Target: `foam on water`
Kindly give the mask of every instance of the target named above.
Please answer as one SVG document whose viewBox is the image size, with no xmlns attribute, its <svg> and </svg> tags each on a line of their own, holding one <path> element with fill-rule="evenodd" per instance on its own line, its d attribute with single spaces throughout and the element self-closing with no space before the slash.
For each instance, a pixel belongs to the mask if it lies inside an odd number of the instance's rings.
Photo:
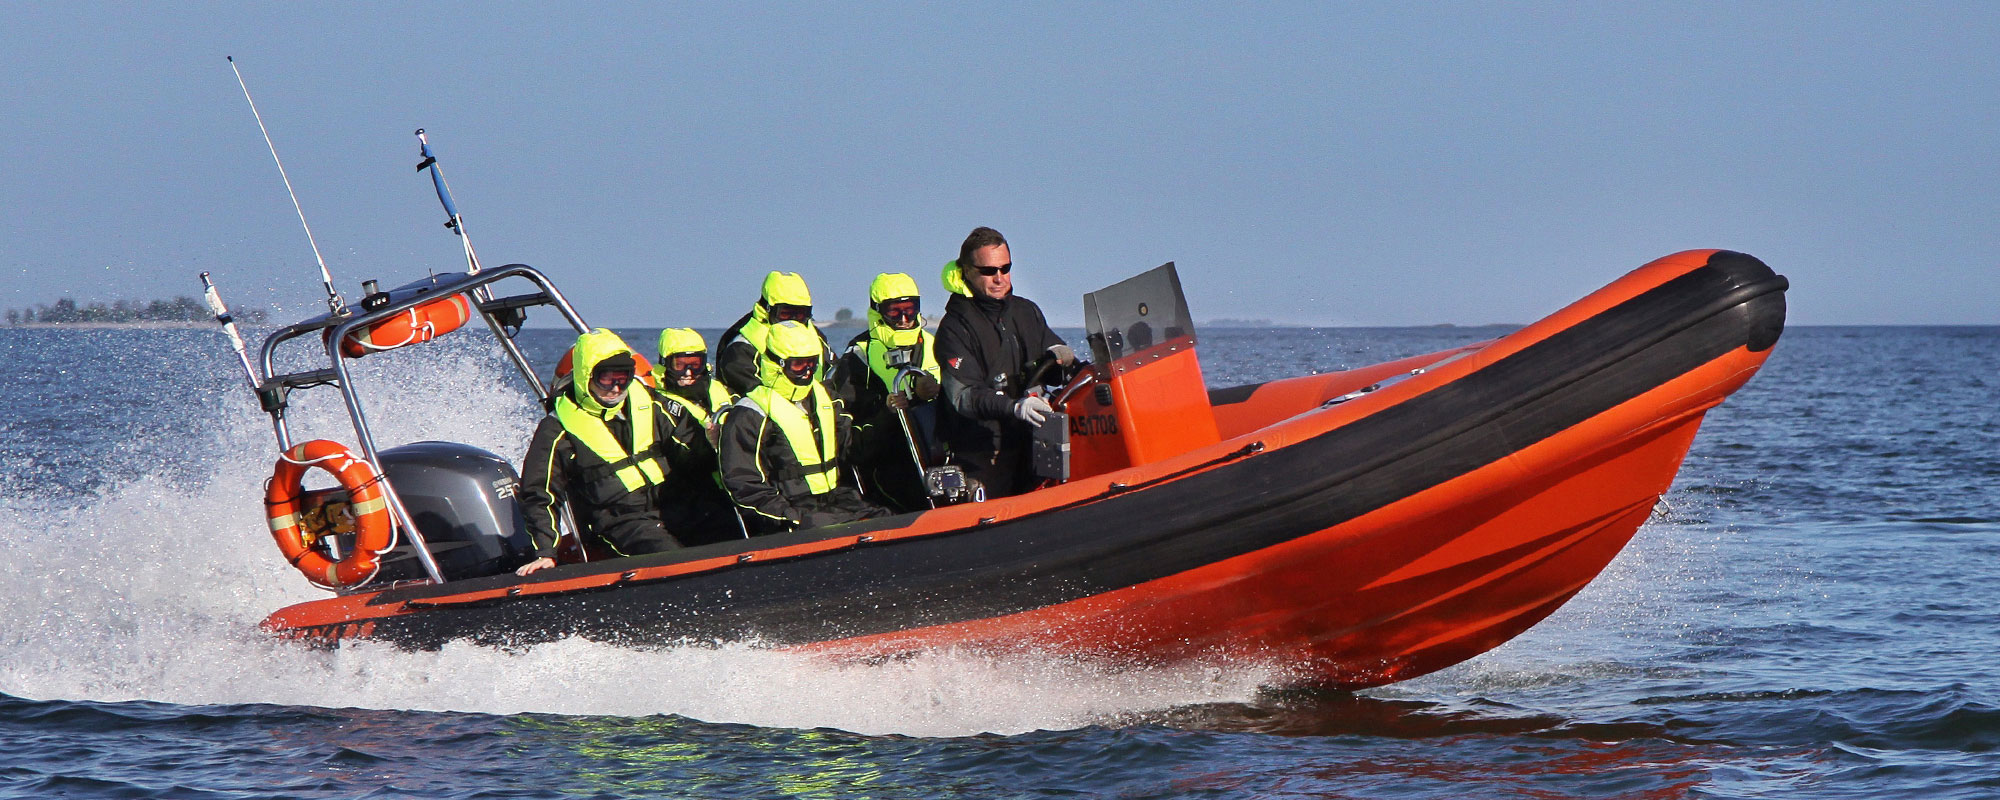
<svg viewBox="0 0 2000 800">
<path fill-rule="evenodd" d="M 1788 331 L 1764 375 L 1712 414 L 1663 510 L 1604 573 L 1570 603 L 1516 640 L 1461 666 L 1352 697 L 1291 692 L 1253 697 L 1254 670 L 1197 668 L 1104 675 L 1075 665 L 943 654 L 872 666 L 842 666 L 740 644 L 638 652 L 570 640 L 515 653 L 459 645 L 424 654 L 363 645 L 325 653 L 274 641 L 254 629 L 268 611 L 322 595 L 280 562 L 263 528 L 258 498 L 273 457 L 270 434 L 226 352 L 157 332 L 0 330 L 0 397 L 31 398 L 0 421 L 0 693 L 55 702 L 12 702 L 6 795 L 568 796 L 855 794 L 889 797 L 1032 795 L 1646 796 L 1987 797 L 2000 782 L 1991 755 L 2000 739 L 1991 587 L 1997 585 L 1993 477 L 2000 474 L 2000 431 L 1988 373 L 2000 355 L 2000 329 L 1805 329 Z M 464 440 L 516 459 L 535 414 L 522 399 L 449 343 L 363 361 L 363 381 L 390 396 L 375 419 L 385 444 L 426 437 Z M 1204 357 L 1217 381 L 1257 381 L 1455 347 L 1451 332 L 1410 329 L 1378 332 L 1204 331 Z M 170 705 L 237 702 L 592 715 L 566 719 L 175 708 Z M 1092 724 L 1106 729 L 946 741 L 786 732 L 804 726 L 943 735 Z M 331 394 L 304 397 L 300 435 L 351 438 Z M 404 356 L 456 382 L 444 393 L 400 389 L 390 368 Z M 85 708 L 67 700 L 166 700 L 166 709 Z M 684 725 L 655 713 L 767 727 Z M 118 376 L 110 392 L 76 374 Z M 534 356 L 542 364 L 562 346 L 551 337 Z M 155 362 L 195 365 L 186 378 Z"/>
<path fill-rule="evenodd" d="M 232 359 L 218 357 L 199 364 L 187 387 L 208 418 L 191 429 L 132 416 L 124 442 L 104 455 L 107 479 L 76 495 L 0 492 L 0 538 L 11 545 L 0 565 L 0 692 L 38 699 L 149 700 L 188 704 L 268 703 L 333 707 L 619 715 L 679 714 L 707 721 L 923 735 L 1062 729 L 1189 704 L 1251 702 L 1270 674 L 1256 667 L 1198 665 L 1109 673 L 1056 658 L 996 660 L 971 654 L 936 653 L 879 665 L 840 664 L 745 643 L 638 651 L 573 639 L 513 652 L 460 644 L 421 654 L 363 642 L 327 652 L 273 640 L 255 627 L 267 614 L 289 604 L 325 597 L 279 559 L 262 520 L 261 494 L 275 454 L 267 418 L 256 410 Z M 1576 599 L 1520 639 L 1458 668 L 1371 692 L 1386 697 L 1497 698 L 1577 683 L 1648 660 L 1690 633 L 1681 622 L 1699 590 L 1729 532 L 1703 523 L 1717 500 L 1707 493 L 1674 492 L 1626 553 Z M 378 445 L 437 438 L 471 444 L 518 463 L 540 411 L 514 384 L 498 354 L 467 339 L 372 356 L 353 364 Z M 338 393 L 322 388 L 293 395 L 292 438 L 354 439 Z"/>
<path fill-rule="evenodd" d="M 947 735 L 1073 728 L 1114 715 L 1196 703 L 1247 700 L 1264 676 L 1256 670 L 1191 666 L 1109 674 L 1057 659 L 999 661 L 944 652 L 881 665 L 845 665 L 742 643 L 638 651 L 573 639 L 517 651 L 454 644 L 436 652 L 407 652 L 367 642 L 326 652 L 275 640 L 256 629 L 266 614 L 286 605 L 325 596 L 282 562 L 262 518 L 261 495 L 276 450 L 266 420 L 242 390 L 226 395 L 214 419 L 191 431 L 163 428 L 137 436 L 116 453 L 152 465 L 135 479 L 113 481 L 85 497 L 0 497 L 0 540 L 9 543 L 0 578 L 0 692 L 34 699 L 147 700 L 186 704 L 262 703 L 332 707 L 618 715 L 679 714 L 707 721 L 919 735 Z M 518 462 L 539 411 L 522 393 L 493 379 L 501 367 L 493 354 L 447 346 L 361 361 L 355 383 L 371 391 L 370 420 L 379 445 L 433 438 L 467 442 Z M 324 390 L 296 395 L 293 438 L 353 438 L 336 393 Z M 394 375 L 414 363 L 429 373 L 428 389 L 405 388 Z M 213 380 L 227 382 L 229 364 L 217 361 Z"/>
</svg>

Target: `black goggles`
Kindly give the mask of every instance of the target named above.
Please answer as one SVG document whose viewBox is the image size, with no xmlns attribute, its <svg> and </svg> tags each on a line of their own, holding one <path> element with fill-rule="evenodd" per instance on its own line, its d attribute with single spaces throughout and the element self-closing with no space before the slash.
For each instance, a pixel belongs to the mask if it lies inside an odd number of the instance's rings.
<svg viewBox="0 0 2000 800">
<path fill-rule="evenodd" d="M 811 381 L 816 377 L 819 363 L 819 356 L 774 358 L 778 362 L 787 378 L 798 384 L 802 385 Z"/>
<path fill-rule="evenodd" d="M 920 316 L 920 302 L 918 298 L 912 297 L 886 299 L 876 306 L 876 310 L 884 319 L 893 323 L 913 321 Z"/>
<path fill-rule="evenodd" d="M 676 353 L 668 356 L 666 360 L 669 374 L 685 376 L 693 376 L 701 374 L 706 369 L 706 353 Z"/>
<path fill-rule="evenodd" d="M 792 321 L 807 322 L 812 319 L 812 307 L 788 304 L 773 304 L 770 308 L 769 316 L 772 322 Z"/>
<path fill-rule="evenodd" d="M 622 388 L 629 384 L 634 376 L 630 370 L 602 370 L 593 375 L 592 380 L 597 386 L 607 389 Z"/>
</svg>

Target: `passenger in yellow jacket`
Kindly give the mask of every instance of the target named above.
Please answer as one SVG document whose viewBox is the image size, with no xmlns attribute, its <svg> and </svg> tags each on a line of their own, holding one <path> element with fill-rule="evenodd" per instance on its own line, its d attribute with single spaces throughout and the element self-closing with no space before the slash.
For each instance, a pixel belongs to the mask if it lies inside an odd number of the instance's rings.
<svg viewBox="0 0 2000 800">
<path fill-rule="evenodd" d="M 824 343 L 817 331 L 791 320 L 770 325 L 766 346 L 760 358 L 759 385 L 736 402 L 724 419 L 718 448 L 724 483 L 754 535 L 817 527 L 886 515 L 889 511 L 866 501 L 845 477 L 842 456 L 852 437 L 851 421 L 839 400 L 819 378 Z"/>
<path fill-rule="evenodd" d="M 851 339 L 837 371 L 837 389 L 856 425 L 855 444 L 850 462 L 859 474 L 863 495 L 900 513 L 932 507 L 918 458 L 927 469 L 944 463 L 936 432 L 941 373 L 922 315 L 920 292 L 916 281 L 905 273 L 881 273 L 871 283 L 867 330 Z"/>
<path fill-rule="evenodd" d="M 732 394 L 741 396 L 754 390 L 760 383 L 759 366 L 770 328 L 783 321 L 796 321 L 812 330 L 819 339 L 823 350 L 820 379 L 831 379 L 824 371 L 833 368 L 831 348 L 813 321 L 811 293 L 803 277 L 797 273 L 772 271 L 764 279 L 759 297 L 753 308 L 723 333 L 718 342 L 715 361 L 719 378 Z"/>
<path fill-rule="evenodd" d="M 642 385 L 633 385 L 636 361 L 629 347 L 611 331 L 599 328 L 579 336 L 572 353 L 572 379 L 567 390 L 553 399 L 553 411 L 539 423 L 524 460 L 518 494 L 537 559 L 516 570 L 522 576 L 555 565 L 561 504 L 567 503 L 584 539 L 624 556 L 668 551 L 682 545 L 664 524 L 660 505 L 661 487 L 699 475 L 675 476 L 675 472 L 714 458 L 700 426 L 679 405 L 661 401 Z"/>
<path fill-rule="evenodd" d="M 658 350 L 659 358 L 654 367 L 654 387 L 663 399 L 680 404 L 704 426 L 711 426 L 718 422 L 717 414 L 735 401 L 737 395 L 713 375 L 705 339 L 693 328 L 668 328 L 661 331 Z"/>
<path fill-rule="evenodd" d="M 666 328 L 659 334 L 658 359 L 653 369 L 653 390 L 664 403 L 677 404 L 704 430 L 711 449 L 718 439 L 720 418 L 736 398 L 712 375 L 705 339 L 692 328 Z M 745 536 L 734 507 L 721 481 L 719 468 L 711 450 L 686 466 L 690 477 L 697 472 L 707 475 L 708 480 L 670 481 L 661 488 L 662 518 L 683 544 L 692 546 Z"/>
</svg>

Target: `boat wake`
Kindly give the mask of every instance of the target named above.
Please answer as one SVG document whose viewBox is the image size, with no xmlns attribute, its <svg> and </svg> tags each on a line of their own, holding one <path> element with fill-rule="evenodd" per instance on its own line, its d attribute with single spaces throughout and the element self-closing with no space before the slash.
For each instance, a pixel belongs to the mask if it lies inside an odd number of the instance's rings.
<svg viewBox="0 0 2000 800">
<path fill-rule="evenodd" d="M 879 664 L 839 664 L 744 643 L 637 650 L 572 639 L 514 651 L 455 643 L 436 652 L 409 652 L 361 641 L 328 651 L 276 640 L 256 627 L 275 608 L 324 596 L 283 562 L 267 533 L 260 499 L 273 455 L 269 429 L 241 391 L 226 395 L 197 432 L 132 419 L 128 443 L 105 455 L 104 473 L 122 476 L 78 496 L 0 494 L 0 541 L 9 542 L 0 582 L 0 693 L 41 700 L 154 701 L 193 705 L 255 703 L 325 707 L 634 716 L 676 714 L 706 721 L 797 728 L 829 727 L 870 734 L 961 735 L 1075 728 L 1124 714 L 1191 704 L 1250 700 L 1265 676 L 1255 668 L 1183 667 L 1108 674 L 1057 658 L 997 660 L 973 654 L 944 653 Z M 538 412 L 516 389 L 492 385 L 490 354 L 447 346 L 422 353 L 423 366 L 448 387 L 442 395 L 393 397 L 383 406 L 420 411 L 370 419 L 383 446 L 432 437 L 467 442 L 518 462 Z M 336 395 L 323 391 L 295 397 L 294 438 L 353 438 Z M 383 366 L 403 353 L 363 361 L 357 380 L 386 382 Z"/>
<path fill-rule="evenodd" d="M 1192 665 L 1111 673 L 1056 657 L 999 659 L 948 651 L 875 664 L 838 663 L 744 643 L 638 650 L 573 639 L 515 651 L 455 644 L 434 652 L 407 652 L 363 641 L 323 651 L 273 639 L 256 626 L 274 609 L 324 596 L 284 563 L 267 535 L 260 497 L 274 454 L 269 430 L 244 391 L 203 391 L 241 379 L 232 362 L 202 358 L 187 390 L 161 397 L 152 416 L 137 408 L 115 418 L 121 444 L 104 450 L 90 480 L 59 486 L 23 479 L 39 468 L 32 457 L 6 466 L 0 481 L 0 540 L 10 543 L 0 578 L 0 693 L 35 699 L 317 706 L 474 712 L 639 716 L 674 714 L 711 722 L 928 736 L 1056 730 L 1157 716 L 1177 708 L 1263 702 L 1257 691 L 1272 673 L 1254 665 Z M 1675 578 L 1702 572 L 1723 532 L 1700 524 L 1705 495 L 1677 493 L 1625 554 L 1549 623 L 1468 664 L 1367 693 L 1386 700 L 1517 696 L 1587 679 L 1589 673 L 1631 662 L 1638 647 L 1671 645 L 1688 596 Z M 442 341 L 430 348 L 374 356 L 357 364 L 356 378 L 398 412 L 370 419 L 383 446 L 430 438 L 466 442 L 517 462 L 540 411 L 515 388 L 494 384 L 498 353 Z M 337 395 L 324 391 L 294 395 L 294 439 L 353 437 Z M 394 377 L 412 361 L 437 382 L 429 392 L 395 388 Z M 191 431 L 181 422 L 192 414 L 210 420 Z M 83 445 L 38 441 L 28 451 Z M 57 463 L 74 462 L 80 454 L 58 451 Z"/>
</svg>

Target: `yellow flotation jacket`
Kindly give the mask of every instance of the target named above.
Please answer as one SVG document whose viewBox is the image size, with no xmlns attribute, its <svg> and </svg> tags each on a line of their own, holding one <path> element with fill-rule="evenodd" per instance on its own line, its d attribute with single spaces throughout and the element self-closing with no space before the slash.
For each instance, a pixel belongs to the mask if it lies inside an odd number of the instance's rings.
<svg viewBox="0 0 2000 800">
<path fill-rule="evenodd" d="M 760 372 L 761 385 L 743 398 L 778 427 L 790 449 L 811 494 L 824 494 L 833 490 L 838 482 L 838 439 L 835 406 L 823 383 L 816 379 L 798 385 L 783 373 L 782 359 L 823 355 L 822 342 L 817 333 L 795 322 L 787 321 L 770 327 L 770 336 Z M 817 437 L 800 402 L 809 403 L 820 423 Z"/>
<path fill-rule="evenodd" d="M 632 352 L 616 334 L 601 327 L 579 336 L 574 348 L 572 375 L 581 379 L 571 381 L 570 391 L 556 398 L 554 414 L 563 427 L 601 463 L 591 465 L 583 479 L 594 487 L 592 493 L 602 498 L 616 493 L 604 484 L 615 481 L 626 493 L 664 482 L 667 471 L 655 426 L 654 400 L 644 386 L 630 386 L 618 409 L 603 406 L 590 392 L 591 377 L 597 366 L 608 358 Z M 631 442 L 620 443 L 604 421 L 622 409 L 631 427 Z"/>
</svg>

